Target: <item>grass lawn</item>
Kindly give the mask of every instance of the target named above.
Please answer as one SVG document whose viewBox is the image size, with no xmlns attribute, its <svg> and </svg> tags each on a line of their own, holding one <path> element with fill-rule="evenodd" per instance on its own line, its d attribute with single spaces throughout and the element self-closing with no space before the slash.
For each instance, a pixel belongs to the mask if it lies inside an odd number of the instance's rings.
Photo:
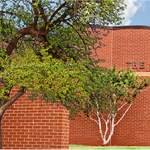
<svg viewBox="0 0 150 150">
<path fill-rule="evenodd" d="M 116 150 L 123 149 L 150 149 L 150 146 L 104 146 L 106 147 L 100 146 L 90 146 L 76 145 L 69 145 L 69 150 L 74 149 L 78 149 L 82 150 L 80 149 L 86 150 L 86 149 L 90 150 L 94 150 L 98 149 L 96 150 L 101 149 L 112 149 L 113 150 L 118 149 Z"/>
</svg>

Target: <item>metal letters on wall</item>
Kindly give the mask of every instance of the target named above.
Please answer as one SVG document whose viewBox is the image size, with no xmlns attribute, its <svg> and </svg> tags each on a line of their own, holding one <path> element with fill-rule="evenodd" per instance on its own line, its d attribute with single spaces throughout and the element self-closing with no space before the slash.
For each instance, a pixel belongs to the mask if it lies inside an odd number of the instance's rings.
<svg viewBox="0 0 150 150">
<path fill-rule="evenodd" d="M 139 68 L 140 69 L 144 69 L 145 67 L 144 66 L 144 62 L 139 62 L 139 64 L 138 66 L 138 62 L 128 62 L 126 63 L 130 69 L 131 65 L 132 67 L 132 69 L 138 69 L 139 66 Z"/>
</svg>

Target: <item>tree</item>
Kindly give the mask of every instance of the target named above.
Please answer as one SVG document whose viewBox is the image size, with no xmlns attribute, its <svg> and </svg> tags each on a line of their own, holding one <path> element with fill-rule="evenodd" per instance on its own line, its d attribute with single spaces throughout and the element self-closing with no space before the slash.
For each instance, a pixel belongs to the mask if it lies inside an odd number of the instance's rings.
<svg viewBox="0 0 150 150">
<path fill-rule="evenodd" d="M 54 58 L 46 52 L 45 48 L 41 50 L 43 57 L 39 58 L 32 49 L 26 49 L 23 55 L 16 54 L 12 59 L 9 55 L 4 59 L 0 58 L 1 64 L 5 69 L 4 71 L 0 73 L 1 82 L 3 83 L 3 87 L 0 90 L 0 99 L 6 98 L 6 102 L 1 106 L 0 113 L 3 115 L 6 109 L 10 106 L 21 96 L 28 91 L 30 92 L 29 99 L 33 101 L 38 98 L 44 100 L 48 103 L 49 102 L 53 103 L 58 102 L 64 105 L 67 103 L 67 105 L 71 104 L 76 103 L 75 107 L 83 106 L 85 102 L 84 98 L 89 96 L 85 89 L 85 85 L 83 84 L 88 78 L 81 73 L 86 69 L 83 66 L 86 61 L 80 61 L 76 63 L 73 59 L 68 60 L 65 64 L 63 60 Z M 9 98 L 9 91 L 6 90 L 11 87 L 18 85 L 19 89 L 15 96 L 10 99 Z M 8 93 L 7 97 L 5 93 Z"/>
<path fill-rule="evenodd" d="M 114 128 L 123 118 L 128 111 L 136 97 L 139 93 L 148 86 L 150 85 L 150 78 L 147 80 L 145 77 L 143 78 L 136 76 L 132 70 L 128 68 L 126 72 L 122 69 L 116 72 L 115 67 L 115 65 L 113 69 L 107 69 L 106 72 L 100 72 L 98 68 L 97 71 L 96 71 L 90 74 L 89 79 L 92 79 L 86 82 L 86 90 L 87 92 L 92 94 L 90 94 L 90 99 L 87 99 L 85 107 L 82 110 L 86 116 L 97 123 L 99 127 L 99 132 L 101 136 L 102 140 L 104 146 L 109 142 L 114 132 Z M 117 115 L 120 115 L 119 111 L 124 107 L 125 108 L 124 106 L 127 106 L 125 111 L 119 119 L 117 121 Z M 102 128 L 102 120 L 104 121 L 105 125 L 105 132 Z M 108 133 L 109 123 L 111 124 L 110 131 L 109 135 Z"/>
<path fill-rule="evenodd" d="M 44 76 L 41 71 L 43 69 L 36 65 L 34 72 L 28 67 L 23 66 L 27 63 L 28 66 L 39 63 L 39 64 L 43 63 L 43 67 L 47 63 L 54 64 L 60 61 L 62 65 L 57 65 L 58 69 L 54 73 L 51 69 L 53 65 L 50 65 L 49 72 L 52 73 L 51 76 L 56 75 L 51 82 L 57 81 L 62 77 L 66 85 L 73 82 L 70 80 L 66 81 L 64 76 L 58 71 L 64 68 L 70 72 L 68 78 L 73 80 L 77 72 L 81 75 L 77 76 L 77 80 L 81 80 L 82 85 L 82 71 L 87 69 L 86 64 L 87 64 L 88 68 L 92 68 L 97 61 L 90 57 L 91 51 L 88 46 L 95 44 L 99 38 L 97 35 L 98 34 L 91 25 L 96 24 L 103 26 L 112 23 L 120 24 L 122 19 L 121 15 L 125 7 L 123 0 L 107 1 L 109 0 L 91 0 L 89 1 L 79 0 L 20 0 L 0 0 L 0 38 L 1 42 L 0 55 L 1 60 L 0 65 L 0 70 L 1 82 L 4 84 L 1 90 L 0 107 L 1 108 L 0 115 L 0 122 L 6 109 L 28 90 L 38 94 L 41 89 L 41 83 L 45 81 L 43 75 L 48 81 L 48 70 L 46 70 Z M 73 110 L 67 103 L 73 104 L 76 106 L 80 105 L 81 99 L 74 100 L 74 98 L 70 99 L 70 96 L 73 92 L 67 97 L 67 92 L 58 93 L 54 91 L 52 92 L 51 86 L 47 87 L 52 99 L 48 99 L 53 102 L 57 98 L 62 100 L 62 104 L 69 109 Z M 11 99 L 8 97 L 14 85 L 19 85 L 19 89 L 15 96 Z M 21 65 L 27 69 L 25 73 L 21 68 L 16 68 L 13 70 L 13 65 L 16 66 L 15 60 Z M 25 50 L 26 48 L 33 53 L 33 57 L 30 59 Z M 32 82 L 27 75 L 27 71 L 31 76 L 31 71 L 33 74 L 33 78 Z M 37 86 L 30 86 L 27 83 L 37 83 Z M 46 48 L 47 56 L 41 51 Z M 95 36 L 91 36 L 91 31 L 94 32 Z M 80 60 L 85 60 L 85 64 L 81 63 Z M 51 59 L 43 61 L 44 57 Z M 76 69 L 72 71 L 72 64 Z M 60 83 L 58 87 L 63 89 Z M 87 31 L 87 27 L 92 29 Z M 10 68 L 5 66 L 10 64 Z M 47 100 L 45 95 L 43 99 Z M 13 56 L 13 51 L 16 56 Z M 66 89 L 69 93 L 69 88 Z M 71 57 L 74 60 L 70 60 Z M 82 94 L 84 95 L 84 89 Z M 23 62 L 20 64 L 19 61 Z M 21 56 L 22 54 L 26 56 Z M 71 73 L 75 74 L 71 75 Z"/>
<path fill-rule="evenodd" d="M 56 1 L 48 0 L 19 0 L 21 1 L 13 0 L 3 0 L 0 2 L 1 6 L 0 11 L 1 15 L 0 19 L 3 32 L 3 36 L 7 39 L 3 40 L 9 44 L 6 48 L 6 54 L 10 55 L 15 48 L 15 50 L 19 49 L 21 53 L 20 46 L 23 41 L 30 41 L 30 44 L 35 46 L 37 42 L 41 43 L 45 48 L 49 47 L 49 54 L 53 55 L 53 57 L 64 59 L 64 57 L 72 57 L 75 59 L 79 58 L 84 59 L 88 57 L 90 53 L 87 46 L 94 44 L 98 38 L 90 38 L 90 32 L 86 30 L 88 25 L 92 27 L 91 25 L 97 24 L 103 26 L 112 23 L 120 24 L 122 19 L 121 17 L 122 13 L 125 8 L 125 5 L 122 0 L 109 1 L 107 0 L 93 0 L 89 1 L 83 0 L 54 0 Z M 40 49 L 38 47 L 34 47 L 35 51 L 40 55 L 37 51 Z"/>
</svg>

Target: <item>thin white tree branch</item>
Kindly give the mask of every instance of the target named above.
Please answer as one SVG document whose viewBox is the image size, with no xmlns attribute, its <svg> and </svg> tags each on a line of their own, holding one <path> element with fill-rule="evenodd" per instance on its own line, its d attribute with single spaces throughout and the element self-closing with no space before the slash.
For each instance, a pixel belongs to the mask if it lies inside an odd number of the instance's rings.
<svg viewBox="0 0 150 150">
<path fill-rule="evenodd" d="M 90 117 L 89 118 L 94 121 L 98 124 L 99 124 L 98 121 L 97 121 L 94 119 Z"/>
<path fill-rule="evenodd" d="M 101 136 L 101 137 L 104 143 L 105 138 L 104 140 L 103 135 L 101 124 L 101 121 L 99 116 L 99 112 L 97 110 L 97 114 L 99 125 L 99 129 Z"/>
<path fill-rule="evenodd" d="M 96 115 L 97 115 L 93 110 L 92 112 Z"/>
<path fill-rule="evenodd" d="M 124 103 L 118 110 L 118 111 L 124 107 L 127 103 Z"/>
<path fill-rule="evenodd" d="M 104 135 L 104 139 L 106 139 L 106 137 L 108 129 L 108 122 L 105 122 L 106 126 L 106 129 Z"/>
<path fill-rule="evenodd" d="M 115 117 L 112 118 L 112 123 L 111 130 L 110 134 L 107 140 L 105 140 L 105 144 L 107 144 L 112 136 L 114 131 L 114 121 Z"/>
<path fill-rule="evenodd" d="M 102 131 L 101 122 L 100 115 L 98 110 L 99 110 L 98 102 L 95 100 L 97 107 L 97 116 L 99 124 L 99 129 L 101 136 L 101 137 L 104 143 L 103 133 Z"/>
<path fill-rule="evenodd" d="M 131 103 L 127 109 L 119 120 L 116 124 L 113 125 L 116 126 L 123 118 L 131 106 L 132 105 L 132 101 Z"/>
<path fill-rule="evenodd" d="M 102 113 L 98 112 L 101 114 L 102 118 L 106 124 L 106 121 L 103 116 Z"/>
</svg>

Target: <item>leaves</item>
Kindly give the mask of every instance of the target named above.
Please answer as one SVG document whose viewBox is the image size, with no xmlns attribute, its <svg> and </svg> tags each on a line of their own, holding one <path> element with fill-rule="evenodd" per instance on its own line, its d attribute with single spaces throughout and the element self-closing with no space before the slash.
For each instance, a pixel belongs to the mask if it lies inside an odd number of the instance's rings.
<svg viewBox="0 0 150 150">
<path fill-rule="evenodd" d="M 57 0 L 53 1 L 49 0 L 44 0 L 32 1 L 32 3 L 28 0 L 2 0 L 0 3 L 0 69 L 0 79 L 4 79 L 7 85 L 5 90 L 10 92 L 10 88 L 16 85 L 25 87 L 25 91 L 32 91 L 34 94 L 40 92 L 45 100 L 48 101 L 54 102 L 59 99 L 61 104 L 71 111 L 72 111 L 71 107 L 78 108 L 76 107 L 84 106 L 86 102 L 85 98 L 88 98 L 90 94 L 87 92 L 92 90 L 96 82 L 96 86 L 94 90 L 97 97 L 102 84 L 98 84 L 100 81 L 106 83 L 107 87 L 109 82 L 102 78 L 98 82 L 97 79 L 101 70 L 99 67 L 94 67 L 98 62 L 102 61 L 101 59 L 97 60 L 95 58 L 91 58 L 92 51 L 89 46 L 94 47 L 95 53 L 98 47 L 94 46 L 98 41 L 101 47 L 105 45 L 100 40 L 106 32 L 99 29 L 95 29 L 95 25 L 97 24 L 101 26 L 113 23 L 120 24 L 122 19 L 120 14 L 125 8 L 124 0 L 109 1 L 105 0 L 98 2 L 94 0 L 89 1 L 63 0 Z M 5 97 L 5 92 L 1 92 L 1 97 Z M 118 83 L 115 88 L 117 88 L 122 83 Z M 32 96 L 32 100 L 36 98 L 36 96 Z M 88 26 L 90 30 L 86 30 Z M 95 76 L 91 76 L 94 72 Z M 110 76 L 111 73 L 106 75 Z"/>
<path fill-rule="evenodd" d="M 91 95 L 86 106 L 86 112 L 84 108 L 83 109 L 86 116 L 88 111 L 89 112 L 93 112 L 96 110 L 95 109 L 101 112 L 102 113 L 108 113 L 111 115 L 117 113 L 118 113 L 118 109 L 122 106 L 123 103 L 129 103 L 133 102 L 136 98 L 136 97 L 141 91 L 143 89 L 150 85 L 150 79 L 147 80 L 145 77 L 141 78 L 135 75 L 135 74 L 132 70 L 128 68 L 126 72 L 123 69 L 116 71 L 116 67 L 115 65 L 112 69 L 108 69 L 104 72 L 100 71 L 100 67 L 96 66 L 93 70 L 92 74 L 89 75 L 89 80 L 85 83 L 86 85 L 86 91 Z M 97 105 L 97 101 L 98 103 L 98 108 Z"/>
<path fill-rule="evenodd" d="M 80 61 L 82 62 L 75 63 L 73 59 L 68 60 L 66 64 L 61 60 L 54 58 L 53 57 L 48 55 L 44 55 L 42 59 L 43 61 L 42 63 L 39 58 L 33 51 L 33 50 L 26 49 L 23 56 L 19 55 L 20 54 L 15 54 L 14 58 L 9 58 L 8 62 L 9 62 L 8 66 L 7 67 L 3 65 L 5 67 L 4 72 L 0 72 L 0 78 L 5 78 L 8 82 L 8 86 L 13 86 L 17 85 L 20 87 L 25 87 L 25 90 L 30 92 L 33 93 L 30 99 L 33 100 L 37 98 L 37 93 L 40 94 L 46 93 L 39 98 L 41 98 L 46 101 L 50 101 L 51 103 L 56 102 L 56 100 L 60 99 L 62 104 L 63 104 L 67 101 L 68 104 L 72 104 L 76 102 L 76 99 L 80 101 L 82 98 L 87 97 L 89 96 L 85 89 L 84 81 L 88 80 L 88 79 L 82 72 L 87 69 L 84 67 L 85 61 Z M 1 98 L 4 97 L 4 93 L 7 92 L 4 88 L 0 89 L 1 97 Z M 6 64 L 6 59 L 2 59 L 1 64 Z M 42 53 L 44 54 L 44 50 L 42 49 Z M 68 99 L 69 101 L 66 100 Z"/>
</svg>

